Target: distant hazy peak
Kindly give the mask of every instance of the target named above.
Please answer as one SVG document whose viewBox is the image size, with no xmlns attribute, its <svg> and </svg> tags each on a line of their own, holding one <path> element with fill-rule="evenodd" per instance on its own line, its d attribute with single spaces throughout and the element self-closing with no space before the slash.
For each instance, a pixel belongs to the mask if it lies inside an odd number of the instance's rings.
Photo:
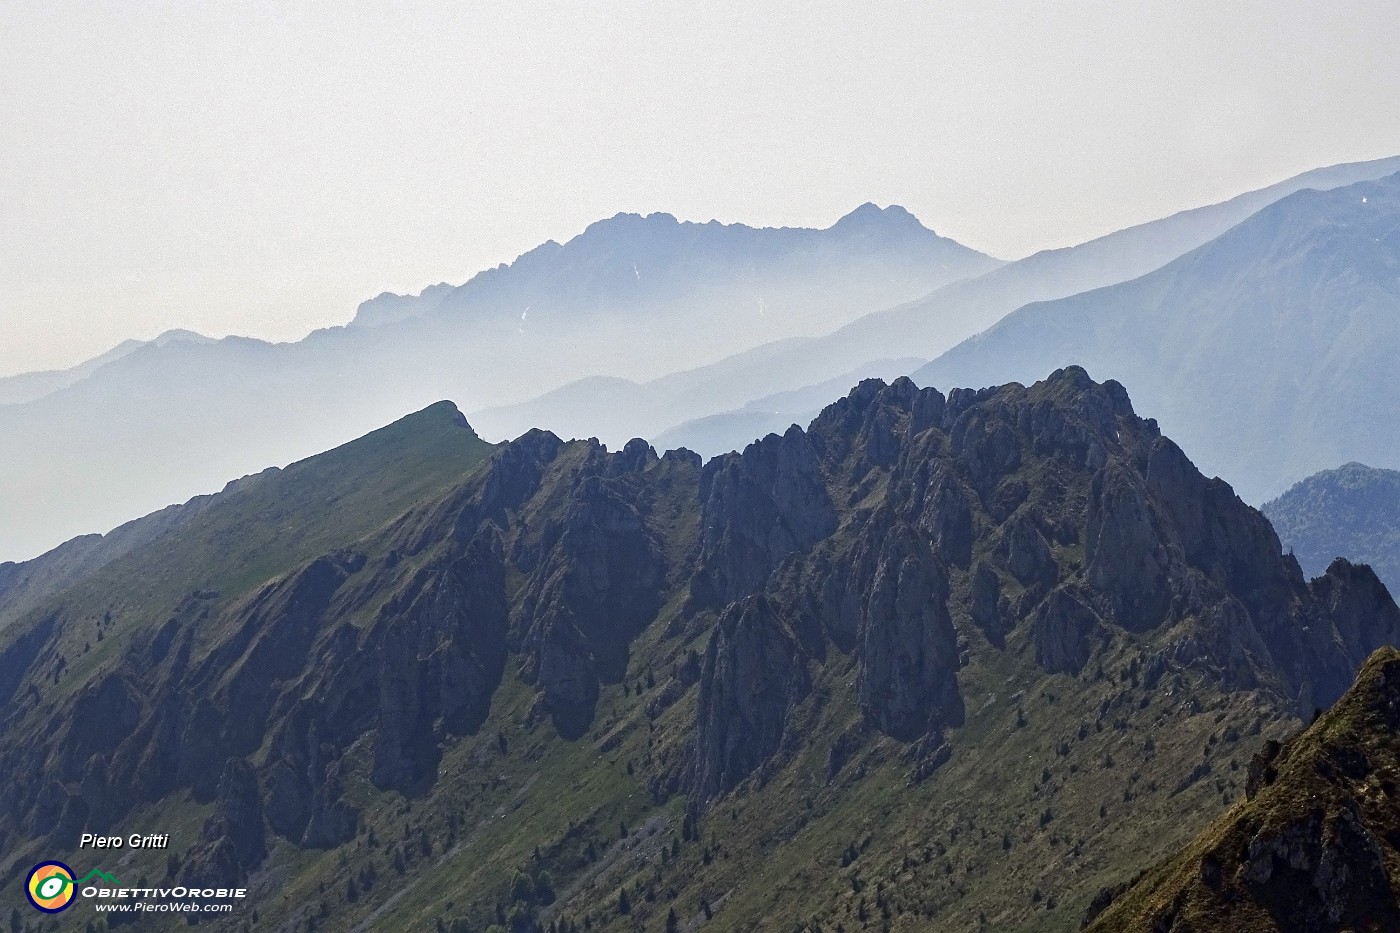
<svg viewBox="0 0 1400 933">
<path fill-rule="evenodd" d="M 882 208 L 872 202 L 866 202 L 839 219 L 830 229 L 844 231 L 873 229 L 877 228 L 895 231 L 921 231 L 932 233 L 917 217 L 902 206 L 893 204 Z"/>
<path fill-rule="evenodd" d="M 22 373 L 0 378 L 0 405 L 19 404 L 36 400 L 80 381 L 108 364 L 116 362 L 143 348 L 162 347 L 177 343 L 213 343 L 213 339 L 193 331 L 181 329 L 171 329 L 150 340 L 127 339 L 101 354 L 76 365 L 65 369 Z"/>
<path fill-rule="evenodd" d="M 602 219 L 589 224 L 580 236 L 585 236 L 619 228 L 638 227 L 662 228 L 680 226 L 681 222 L 673 215 L 663 212 L 655 212 L 645 215 L 633 212 L 619 212 L 610 218 Z"/>
<path fill-rule="evenodd" d="M 172 342 L 185 341 L 204 343 L 214 342 L 214 339 L 191 330 L 177 328 L 164 331 L 148 343 L 156 345 L 164 345 Z"/>
<path fill-rule="evenodd" d="M 513 260 L 482 271 L 460 286 L 434 285 L 415 296 L 385 292 L 359 305 L 353 326 L 391 324 L 474 302 L 500 300 L 522 308 L 563 303 L 583 297 L 588 301 L 645 294 L 658 282 L 644 273 L 667 270 L 660 280 L 679 290 L 704 287 L 714 275 L 780 273 L 784 263 L 798 263 L 834 249 L 865 255 L 875 253 L 921 263 L 962 264 L 968 266 L 953 278 L 984 272 L 998 261 L 936 234 L 900 205 L 881 207 L 867 201 L 827 228 L 787 227 L 755 227 L 740 223 L 682 221 L 667 212 L 622 212 L 589 224 L 582 232 L 562 243 L 550 239 Z"/>
</svg>

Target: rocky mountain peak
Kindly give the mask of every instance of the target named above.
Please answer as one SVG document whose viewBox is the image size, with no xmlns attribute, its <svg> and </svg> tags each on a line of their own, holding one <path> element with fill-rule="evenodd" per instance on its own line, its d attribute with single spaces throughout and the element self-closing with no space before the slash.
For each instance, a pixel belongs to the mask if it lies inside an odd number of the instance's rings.
<svg viewBox="0 0 1400 933">
<path fill-rule="evenodd" d="M 840 218 L 831 229 L 847 233 L 881 231 L 887 234 L 919 232 L 932 233 L 915 216 L 902 206 L 892 205 L 882 208 L 871 202 L 866 202 Z"/>
<path fill-rule="evenodd" d="M 481 465 L 378 531 L 338 546 L 229 597 L 198 591 L 153 609 L 148 622 L 111 634 L 75 684 L 64 683 L 66 633 L 90 628 L 92 616 L 65 600 L 43 607 L 0 648 L 1 691 L 13 709 L 0 731 L 0 766 L 17 777 L 0 813 L 5 833 L 52 825 L 62 838 L 184 794 L 207 810 L 188 872 L 251 874 L 285 848 L 343 848 L 379 819 L 376 801 L 476 800 L 506 767 L 529 767 L 561 795 L 582 777 L 553 775 L 539 760 L 610 770 L 595 784 L 628 788 L 630 805 L 660 808 L 684 795 L 686 820 L 719 820 L 749 801 L 825 786 L 840 806 L 840 791 L 880 768 L 891 804 L 1004 741 L 1003 725 L 1038 743 L 1060 726 L 1027 723 L 1032 694 L 1066 732 L 1055 762 L 1099 730 L 1121 743 L 1141 716 L 1168 730 L 1195 697 L 1304 717 L 1336 700 L 1367 653 L 1400 638 L 1400 612 L 1370 571 L 1343 561 L 1308 583 L 1264 519 L 1220 480 L 1206 479 L 1152 421 L 1139 418 L 1123 388 L 1070 366 L 1039 383 L 942 392 L 904 380 L 862 382 L 812 421 L 708 462 L 635 439 L 618 451 L 536 430 L 494 449 Z"/>
</svg>

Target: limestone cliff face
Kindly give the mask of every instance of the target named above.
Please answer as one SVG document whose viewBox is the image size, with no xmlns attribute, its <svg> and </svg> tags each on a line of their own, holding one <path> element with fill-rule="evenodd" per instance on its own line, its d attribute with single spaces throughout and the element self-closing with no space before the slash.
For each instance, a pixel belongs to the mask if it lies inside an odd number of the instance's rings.
<svg viewBox="0 0 1400 933">
<path fill-rule="evenodd" d="M 698 560 L 690 586 L 691 597 L 698 606 L 715 610 L 757 591 L 785 557 L 805 551 L 835 530 L 836 512 L 826 487 L 817 454 L 807 434 L 793 427 L 783 436 L 771 435 L 746 449 L 743 454 L 729 454 L 712 460 L 702 471 L 699 490 L 703 511 Z"/>
<path fill-rule="evenodd" d="M 806 662 L 794 637 L 783 626 L 769 600 L 756 595 L 730 606 L 720 619 L 703 663 L 698 708 L 695 792 L 702 802 L 732 788 L 777 751 L 784 733 L 787 711 L 807 690 Z"/>
</svg>

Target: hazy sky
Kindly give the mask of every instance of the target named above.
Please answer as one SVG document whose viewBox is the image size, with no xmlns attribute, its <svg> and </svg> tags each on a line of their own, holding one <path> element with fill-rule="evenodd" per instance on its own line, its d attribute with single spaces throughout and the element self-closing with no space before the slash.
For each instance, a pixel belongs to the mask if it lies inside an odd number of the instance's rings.
<svg viewBox="0 0 1400 933">
<path fill-rule="evenodd" d="M 347 321 L 359 301 L 384 290 L 416 292 L 433 281 L 455 281 L 622 210 L 768 225 L 827 225 L 860 202 L 903 203 L 935 230 L 1005 258 L 1072 243 L 1324 165 L 1400 154 L 1400 27 L 1394 0 L 1237 2 L 763 2 L 255 3 L 19 0 L 0 7 L 0 374 L 75 363 L 129 336 L 149 337 L 171 326 L 292 340 L 314 327 Z"/>
</svg>

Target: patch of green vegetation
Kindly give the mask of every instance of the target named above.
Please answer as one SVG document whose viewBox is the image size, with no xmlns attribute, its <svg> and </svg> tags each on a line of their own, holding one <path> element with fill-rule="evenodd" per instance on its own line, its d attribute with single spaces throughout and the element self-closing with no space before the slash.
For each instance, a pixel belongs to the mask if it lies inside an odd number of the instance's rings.
<svg viewBox="0 0 1400 933">
<path fill-rule="evenodd" d="M 1255 764 L 1262 778 L 1252 799 L 1240 799 L 1166 861 L 1136 877 L 1127 889 L 1117 895 L 1091 928 L 1096 933 L 1154 928 L 1153 924 L 1180 924 L 1181 929 L 1227 929 L 1248 933 L 1275 933 L 1290 926 L 1283 916 L 1302 924 L 1303 897 L 1310 885 L 1306 876 L 1280 880 L 1282 888 L 1249 878 L 1244 863 L 1260 840 L 1281 839 L 1306 858 L 1306 845 L 1334 846 L 1329 877 L 1341 880 L 1332 905 L 1339 929 L 1381 929 L 1379 918 L 1395 915 L 1395 902 L 1400 889 L 1400 853 L 1394 842 L 1400 832 L 1400 810 L 1393 801 L 1400 777 L 1400 744 L 1395 727 L 1396 682 L 1400 679 L 1400 649 L 1382 648 L 1367 661 L 1351 691 L 1311 725 Z M 1346 863 L 1354 859 L 1362 866 L 1367 854 L 1363 847 L 1328 841 L 1325 825 L 1337 820 L 1365 830 L 1380 848 L 1388 888 L 1363 892 L 1375 902 L 1355 904 L 1356 892 L 1345 891 L 1347 878 L 1362 873 Z"/>
<path fill-rule="evenodd" d="M 412 508 L 442 495 L 477 469 L 496 448 L 478 438 L 450 402 L 441 402 L 334 450 L 247 479 L 201 506 L 199 515 L 131 550 L 47 600 L 46 607 L 60 606 L 64 632 L 51 651 L 55 676 L 53 700 L 88 680 L 127 645 L 130 635 L 180 614 L 206 619 L 276 576 L 304 562 L 363 539 Z M 12 638 L 25 627 L 18 624 L 4 634 Z"/>
</svg>

